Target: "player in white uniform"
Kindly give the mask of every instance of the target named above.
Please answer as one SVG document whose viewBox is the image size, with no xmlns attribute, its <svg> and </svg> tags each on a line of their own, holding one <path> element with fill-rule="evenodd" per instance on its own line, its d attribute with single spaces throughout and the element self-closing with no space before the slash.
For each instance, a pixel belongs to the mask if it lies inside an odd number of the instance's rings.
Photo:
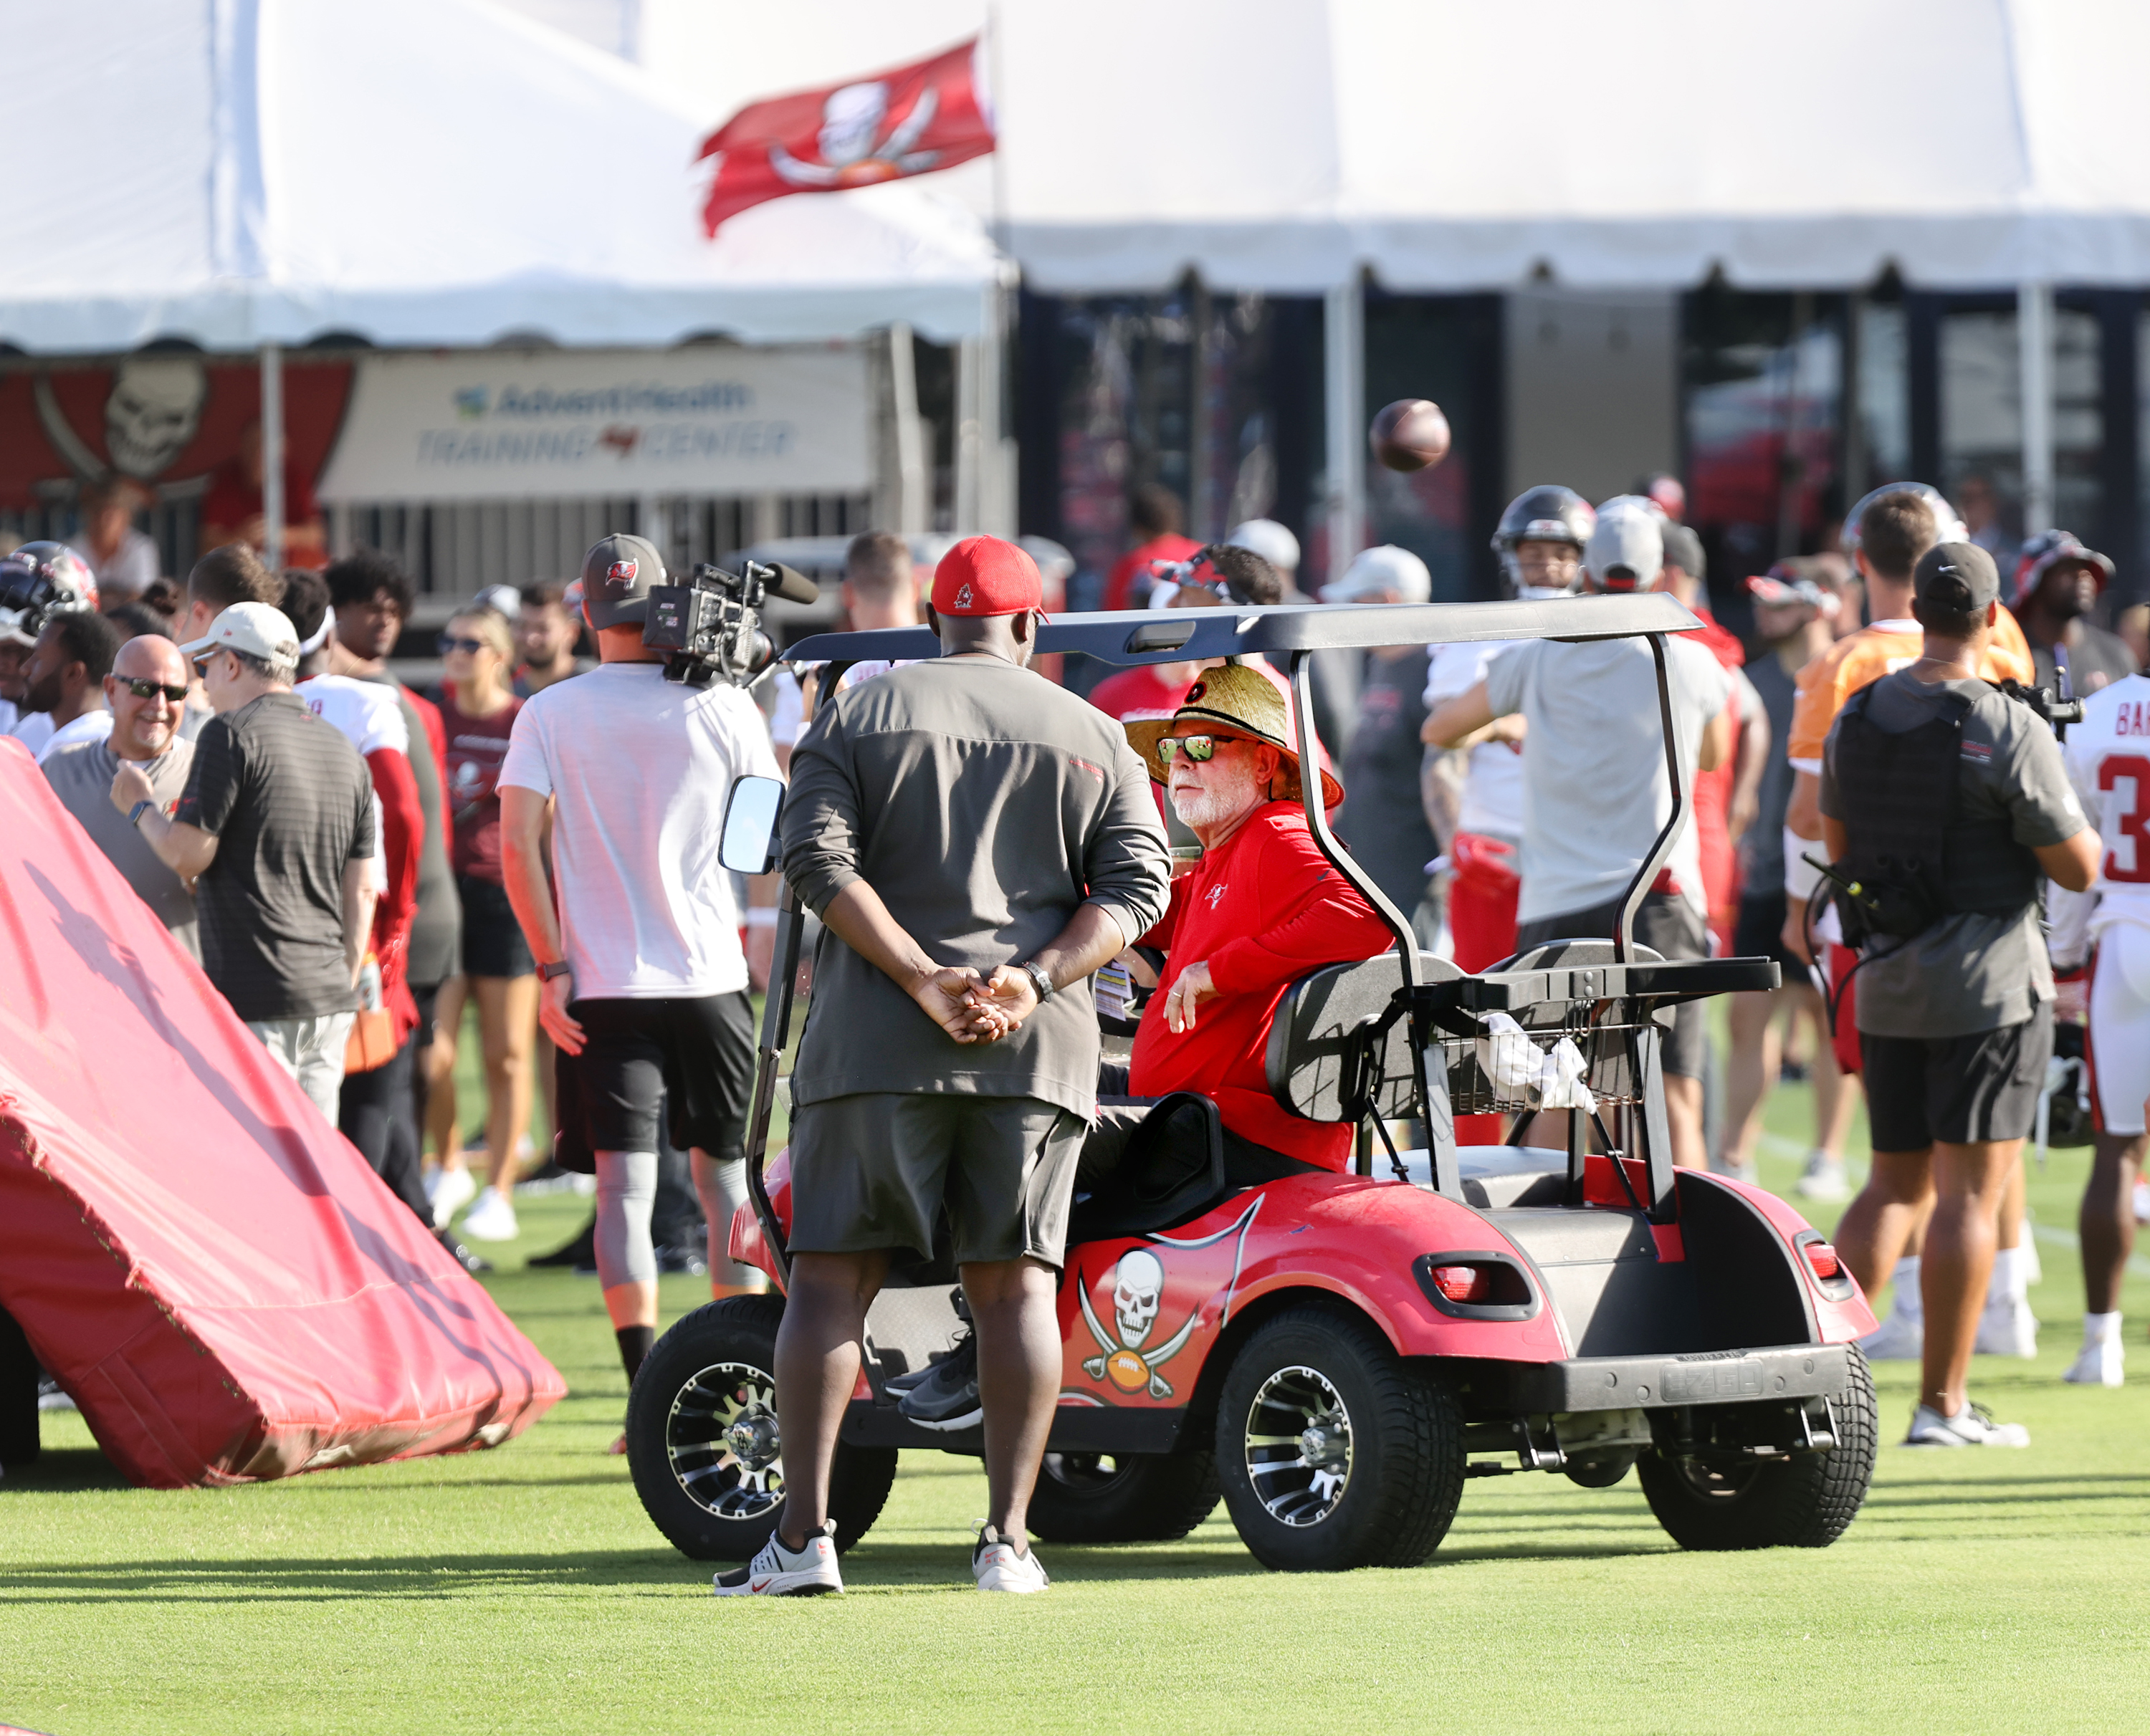
<svg viewBox="0 0 2150 1736">
<path fill-rule="evenodd" d="M 1518 852 L 1523 832 L 1522 719 L 1502 718 L 1461 745 L 1467 757 L 1455 830 L 1446 848 L 1452 877 L 1447 893 L 1453 961 L 1466 972 L 1482 972 L 1515 953 L 1519 887 Z M 1565 487 L 1542 486 L 1527 490 L 1506 508 L 1491 544 L 1501 560 L 1505 589 L 1515 598 L 1537 600 L 1572 595 L 1579 588 L 1581 556 L 1595 524 L 1596 512 L 1582 497 Z M 1428 710 L 1473 689 L 1486 677 L 1489 664 L 1516 641 L 1439 646 L 1431 660 L 1425 699 Z"/>
<path fill-rule="evenodd" d="M 2098 827 L 2102 852 L 2096 907 L 2087 926 L 2095 949 L 2089 999 L 2089 1043 L 2096 1130 L 2092 1174 L 2080 1209 L 2079 1227 L 2087 1293 L 2083 1349 L 2063 1378 L 2077 1384 L 2121 1385 L 2123 1369 L 2118 1291 L 2135 1240 L 2134 1195 L 2146 1155 L 2146 1099 L 2150 1099 L 2150 677 L 2137 674 L 2116 681 L 2086 699 L 2084 721 L 2069 728 L 2063 754 L 2076 793 Z"/>
</svg>

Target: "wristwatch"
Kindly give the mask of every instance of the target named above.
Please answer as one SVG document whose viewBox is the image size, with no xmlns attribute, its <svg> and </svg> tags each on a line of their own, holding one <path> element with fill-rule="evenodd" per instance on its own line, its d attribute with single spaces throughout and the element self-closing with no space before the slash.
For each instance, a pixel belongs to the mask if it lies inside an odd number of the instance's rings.
<svg viewBox="0 0 2150 1736">
<path fill-rule="evenodd" d="M 537 967 L 537 974 L 542 981 L 548 981 L 571 973 L 571 967 L 567 961 L 561 961 L 538 964 Z"/>
<path fill-rule="evenodd" d="M 128 820 L 130 827 L 138 827 L 142 816 L 156 807 L 154 800 L 144 800 L 134 804 L 128 815 Z"/>
<path fill-rule="evenodd" d="M 1028 976 L 1032 984 L 1037 1001 L 1041 1004 L 1051 999 L 1055 991 L 1054 984 L 1049 973 L 1035 961 L 1022 963 L 1017 967 Z"/>
</svg>

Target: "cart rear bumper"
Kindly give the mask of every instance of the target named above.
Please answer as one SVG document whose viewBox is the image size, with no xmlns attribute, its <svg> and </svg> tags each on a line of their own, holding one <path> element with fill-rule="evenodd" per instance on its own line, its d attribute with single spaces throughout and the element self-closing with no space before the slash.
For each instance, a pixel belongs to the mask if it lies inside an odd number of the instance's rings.
<svg viewBox="0 0 2150 1736">
<path fill-rule="evenodd" d="M 1475 1412 L 1556 1413 L 1737 1403 L 1831 1395 L 1843 1390 L 1850 1380 L 1849 1346 L 1842 1345 L 1800 1345 L 1681 1356 L 1643 1355 L 1572 1359 L 1540 1364 L 1476 1361 L 1466 1381 L 1468 1409 Z"/>
</svg>

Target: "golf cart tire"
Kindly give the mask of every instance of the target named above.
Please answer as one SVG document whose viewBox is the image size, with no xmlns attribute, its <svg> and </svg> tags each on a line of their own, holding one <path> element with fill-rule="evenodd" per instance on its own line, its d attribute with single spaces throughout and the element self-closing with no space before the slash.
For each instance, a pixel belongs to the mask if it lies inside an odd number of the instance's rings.
<svg viewBox="0 0 2150 1736">
<path fill-rule="evenodd" d="M 1861 1351 L 1850 1346 L 1848 1381 L 1829 1401 L 1839 1444 L 1831 1451 L 1754 1463 L 1734 1486 L 1706 1492 L 1699 1484 L 1700 1467 L 1685 1467 L 1658 1450 L 1645 1453 L 1638 1462 L 1638 1477 L 1652 1508 L 1668 1534 L 1685 1550 L 1729 1551 L 1779 1547 L 1826 1547 L 1840 1537 L 1860 1510 L 1871 1481 L 1878 1442 L 1878 1406 L 1870 1371 Z"/>
<path fill-rule="evenodd" d="M 1364 1317 L 1335 1306 L 1289 1308 L 1258 1327 L 1239 1350 L 1223 1381 L 1219 1399 L 1216 1464 L 1225 1502 L 1243 1542 L 1263 1565 L 1280 1571 L 1316 1572 L 1420 1565 L 1433 1553 L 1451 1524 L 1460 1501 L 1466 1461 L 1461 1412 L 1450 1388 L 1421 1366 L 1404 1361 Z M 1345 1457 L 1328 1458 L 1318 1474 L 1309 1452 L 1335 1452 L 1340 1433 Z M 1318 1430 L 1325 1438 L 1315 1447 L 1307 1444 Z M 1342 1471 L 1340 1486 L 1322 1481 Z"/>
<path fill-rule="evenodd" d="M 670 1437 L 674 1427 L 705 1434 L 706 1397 L 727 1381 L 696 1385 L 707 1371 L 723 1368 L 750 1371 L 756 1391 L 774 1396 L 775 1340 L 785 1304 L 777 1296 L 747 1296 L 709 1302 L 683 1317 L 659 1339 L 635 1377 L 629 1399 L 626 1431 L 628 1466 L 638 1495 L 654 1524 L 680 1552 L 697 1561 L 746 1562 L 768 1541 L 781 1508 L 781 1498 L 758 1497 L 720 1465 L 700 1484 L 728 1494 L 741 1510 L 729 1517 L 691 1494 L 675 1468 L 680 1448 Z M 856 1542 L 878 1518 L 895 1479 L 899 1456 L 896 1448 L 862 1447 L 839 1442 L 832 1467 L 829 1506 L 840 1552 Z M 690 1472 L 708 1469 L 709 1458 L 687 1447 L 683 1453 Z"/>
<path fill-rule="evenodd" d="M 1221 1496 L 1214 1456 L 1209 1451 L 1185 1450 L 1168 1454 L 1118 1456 L 1047 1452 L 1028 1506 L 1027 1524 L 1030 1533 L 1048 1542 L 1082 1545 L 1166 1542 L 1183 1538 L 1215 1508 Z M 1111 1471 L 1099 1469 L 1099 1460 L 1112 1457 Z"/>
</svg>

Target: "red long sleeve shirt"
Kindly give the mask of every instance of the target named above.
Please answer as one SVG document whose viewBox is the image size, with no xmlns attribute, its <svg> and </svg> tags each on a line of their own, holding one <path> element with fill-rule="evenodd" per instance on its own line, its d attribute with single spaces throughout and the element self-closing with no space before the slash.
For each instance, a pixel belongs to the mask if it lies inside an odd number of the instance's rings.
<svg viewBox="0 0 2150 1736">
<path fill-rule="evenodd" d="M 1168 948 L 1168 963 L 1141 1021 L 1133 1049 L 1129 1089 L 1138 1096 L 1158 1096 L 1179 1089 L 1200 1092 L 1217 1101 L 1224 1126 L 1244 1138 L 1300 1160 L 1340 1170 L 1350 1164 L 1353 1130 L 1348 1125 L 1301 1120 L 1279 1105 L 1268 1089 L 1264 1066 L 1269 1030 L 1284 991 L 1294 981 L 1327 964 L 1368 958 L 1391 949 L 1394 938 L 1370 907 L 1321 855 L 1296 804 L 1278 801 L 1261 807 L 1234 835 L 1174 883 L 1170 908 L 1143 943 Z M 1174 1034 L 1163 1018 L 1165 997 L 1181 969 L 1206 961 L 1218 993 L 1198 1004 L 1194 1027 Z"/>
</svg>

